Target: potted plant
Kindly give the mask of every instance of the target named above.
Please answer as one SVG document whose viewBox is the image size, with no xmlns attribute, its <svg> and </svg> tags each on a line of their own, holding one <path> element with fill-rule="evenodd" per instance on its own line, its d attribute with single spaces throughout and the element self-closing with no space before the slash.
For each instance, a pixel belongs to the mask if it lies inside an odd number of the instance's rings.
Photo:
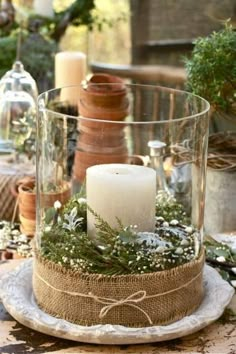
<svg viewBox="0 0 236 354">
<path fill-rule="evenodd" d="M 205 98 L 211 104 L 210 123 L 210 130 L 207 169 L 206 198 L 205 221 L 205 232 L 212 234 L 220 232 L 230 232 L 236 229 L 235 209 L 236 185 L 236 107 L 236 33 L 231 26 L 226 23 L 225 28 L 217 32 L 213 32 L 210 36 L 203 38 L 199 38 L 196 42 L 191 58 L 186 60 L 187 78 L 187 88 L 195 94 L 199 95 Z"/>
<path fill-rule="evenodd" d="M 236 82 L 236 33 L 230 25 L 226 24 L 225 28 L 217 32 L 213 32 L 210 36 L 197 39 L 191 58 L 185 60 L 187 75 L 187 89 L 204 98 L 211 104 L 211 119 L 210 130 L 212 133 L 224 130 L 235 130 L 236 126 L 236 102 L 235 98 Z"/>
</svg>

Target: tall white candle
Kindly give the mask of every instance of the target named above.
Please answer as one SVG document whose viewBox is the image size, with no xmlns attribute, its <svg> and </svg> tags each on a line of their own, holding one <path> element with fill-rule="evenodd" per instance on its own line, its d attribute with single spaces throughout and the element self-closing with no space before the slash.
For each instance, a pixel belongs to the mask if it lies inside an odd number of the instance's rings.
<svg viewBox="0 0 236 354">
<path fill-rule="evenodd" d="M 53 1 L 51 0 L 34 0 L 33 7 L 36 14 L 47 17 L 53 17 L 54 13 L 53 6 Z"/>
<path fill-rule="evenodd" d="M 119 218 L 124 226 L 137 225 L 137 231 L 146 231 L 153 232 L 155 228 L 155 208 L 156 186 L 156 172 L 151 168 L 140 166 L 124 164 L 106 164 L 102 165 L 96 165 L 88 168 L 86 174 L 86 184 L 87 202 L 89 206 L 93 210 L 103 219 L 108 222 L 111 227 L 117 227 L 117 218 Z M 89 235 L 94 236 L 96 231 L 95 224 L 96 221 L 92 213 L 88 211 L 87 216 L 87 228 Z"/>
<path fill-rule="evenodd" d="M 83 80 L 85 79 L 86 75 L 86 55 L 81 52 L 65 51 L 67 52 L 60 52 L 55 55 L 55 87 L 59 88 L 60 87 L 70 86 L 75 85 L 80 85 Z M 63 89 L 61 93 L 61 100 L 66 101 L 70 104 L 77 105 L 78 101 L 79 93 L 79 87 L 75 88 L 76 87 L 70 87 L 72 88 Z"/>
</svg>

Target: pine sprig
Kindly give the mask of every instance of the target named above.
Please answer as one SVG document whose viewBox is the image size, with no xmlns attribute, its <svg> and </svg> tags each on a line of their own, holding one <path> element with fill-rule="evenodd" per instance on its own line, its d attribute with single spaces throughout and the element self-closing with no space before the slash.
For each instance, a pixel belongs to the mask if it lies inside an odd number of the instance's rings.
<svg viewBox="0 0 236 354">
<path fill-rule="evenodd" d="M 98 214 L 88 205 L 87 204 L 87 208 L 90 213 L 95 217 L 96 223 L 95 225 L 97 230 L 98 230 L 97 233 L 100 241 L 102 241 L 102 244 L 108 244 L 114 240 L 117 234 L 123 227 L 121 223 L 118 220 L 118 224 L 119 228 L 112 228 L 106 221 L 101 218 L 99 214 Z"/>
</svg>

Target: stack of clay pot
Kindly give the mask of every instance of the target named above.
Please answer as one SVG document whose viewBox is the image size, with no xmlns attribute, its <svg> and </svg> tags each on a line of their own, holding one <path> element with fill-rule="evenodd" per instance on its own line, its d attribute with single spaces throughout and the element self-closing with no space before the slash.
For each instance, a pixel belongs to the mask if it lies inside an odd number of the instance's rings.
<svg viewBox="0 0 236 354">
<path fill-rule="evenodd" d="M 21 232 L 29 236 L 34 236 L 36 227 L 36 201 L 35 178 L 33 177 L 25 177 L 20 179 L 16 184 L 12 186 L 12 192 L 17 199 L 17 203 L 19 208 L 19 212 L 20 228 Z M 70 185 L 64 181 L 62 190 L 55 192 L 49 192 L 41 194 L 41 202 L 45 208 L 53 207 L 55 201 L 60 201 L 62 205 L 66 203 L 69 199 L 71 195 Z"/>
<path fill-rule="evenodd" d="M 124 131 L 124 124 L 113 124 L 111 121 L 117 122 L 118 121 L 122 122 L 127 116 L 129 112 L 129 104 L 126 87 L 120 78 L 106 74 L 94 74 L 90 80 L 85 86 L 81 88 L 79 104 L 79 114 L 81 118 L 78 125 L 79 134 L 73 172 L 75 179 L 82 183 L 84 180 L 87 168 L 93 165 L 111 163 L 125 163 L 127 160 L 127 146 Z M 83 117 L 93 119 L 83 119 Z"/>
</svg>

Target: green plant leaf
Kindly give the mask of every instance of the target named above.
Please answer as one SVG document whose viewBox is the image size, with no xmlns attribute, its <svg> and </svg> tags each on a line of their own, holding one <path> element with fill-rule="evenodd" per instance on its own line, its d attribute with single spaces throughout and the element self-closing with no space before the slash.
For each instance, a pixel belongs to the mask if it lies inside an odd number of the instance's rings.
<svg viewBox="0 0 236 354">
<path fill-rule="evenodd" d="M 45 217 L 45 222 L 46 224 L 50 224 L 53 220 L 56 214 L 56 212 L 55 208 L 52 207 L 52 208 L 47 209 Z"/>
</svg>

